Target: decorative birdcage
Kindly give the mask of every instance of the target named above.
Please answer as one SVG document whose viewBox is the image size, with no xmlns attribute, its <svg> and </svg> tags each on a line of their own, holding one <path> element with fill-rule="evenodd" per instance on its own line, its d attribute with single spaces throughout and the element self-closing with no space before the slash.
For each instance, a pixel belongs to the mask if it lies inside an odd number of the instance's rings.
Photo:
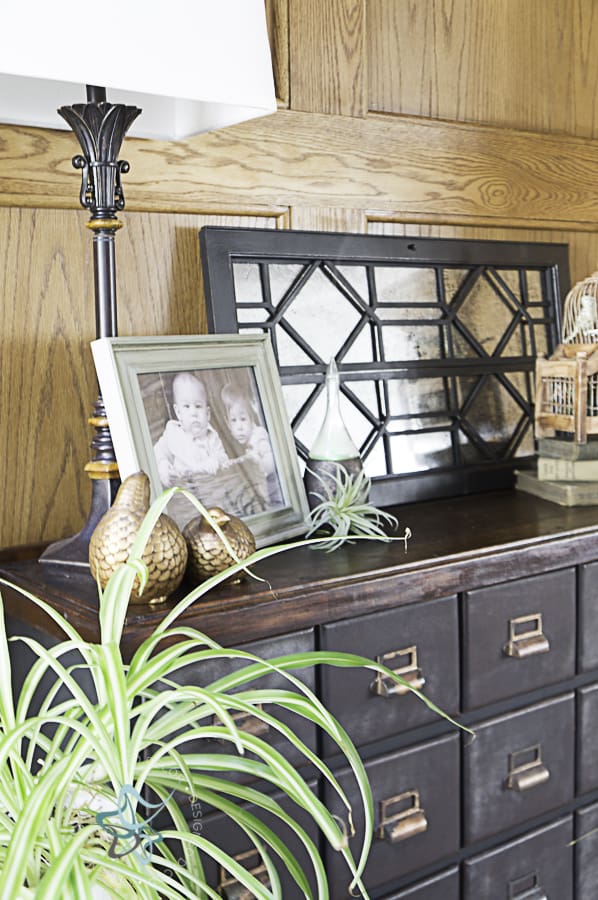
<svg viewBox="0 0 598 900">
<path fill-rule="evenodd" d="M 576 443 L 586 443 L 588 436 L 598 434 L 598 346 L 594 345 L 589 349 L 579 350 L 579 345 L 575 346 L 561 344 L 550 359 L 538 359 L 536 365 L 536 386 L 535 431 L 536 438 L 554 437 L 557 431 L 573 434 Z"/>
<path fill-rule="evenodd" d="M 563 341 L 549 359 L 539 358 L 536 365 L 535 438 L 554 437 L 557 431 L 573 434 L 576 443 L 586 443 L 589 435 L 598 434 L 598 271 L 577 283 L 565 298 L 563 318 Z"/>
</svg>

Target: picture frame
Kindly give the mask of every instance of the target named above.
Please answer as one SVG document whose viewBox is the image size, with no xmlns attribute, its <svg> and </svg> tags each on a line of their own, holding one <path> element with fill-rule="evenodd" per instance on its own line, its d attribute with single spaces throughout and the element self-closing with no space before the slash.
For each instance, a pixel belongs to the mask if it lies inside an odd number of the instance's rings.
<svg viewBox="0 0 598 900">
<path fill-rule="evenodd" d="M 218 506 L 244 520 L 254 534 L 258 548 L 304 533 L 307 529 L 308 506 L 273 353 L 266 335 L 191 336 L 101 338 L 91 343 L 101 393 L 104 400 L 121 479 L 141 470 L 149 474 L 152 498 L 174 484 L 187 488 L 208 507 Z M 196 507 L 184 496 L 175 495 L 166 510 L 181 528 L 198 513 Z"/>
<path fill-rule="evenodd" d="M 513 487 L 517 470 L 534 465 L 534 369 L 537 356 L 551 353 L 560 340 L 560 300 L 570 288 L 567 244 L 443 238 L 206 226 L 198 232 L 209 331 L 215 333 L 269 333 L 281 378 L 283 394 L 300 459 L 306 460 L 326 411 L 326 367 L 333 356 L 340 376 L 340 412 L 363 460 L 371 484 L 370 501 L 385 506 Z"/>
</svg>

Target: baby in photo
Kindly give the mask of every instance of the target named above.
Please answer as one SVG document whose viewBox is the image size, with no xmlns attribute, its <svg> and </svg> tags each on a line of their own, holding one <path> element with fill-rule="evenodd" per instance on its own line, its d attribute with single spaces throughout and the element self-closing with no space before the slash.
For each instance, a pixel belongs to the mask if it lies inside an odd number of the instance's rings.
<svg viewBox="0 0 598 900">
<path fill-rule="evenodd" d="M 267 430 L 259 423 L 257 414 L 249 398 L 238 389 L 230 385 L 225 385 L 220 393 L 225 410 L 227 423 L 230 433 L 239 446 L 241 451 L 238 461 L 251 460 L 255 462 L 266 479 L 269 506 L 278 506 L 282 504 L 282 496 L 273 453 Z"/>
<path fill-rule="evenodd" d="M 166 487 L 187 482 L 197 474 L 214 474 L 230 462 L 219 435 L 210 423 L 210 408 L 204 383 L 191 372 L 179 372 L 172 381 L 173 407 L 176 418 L 168 421 L 160 438 L 153 446 L 161 482 Z"/>
</svg>

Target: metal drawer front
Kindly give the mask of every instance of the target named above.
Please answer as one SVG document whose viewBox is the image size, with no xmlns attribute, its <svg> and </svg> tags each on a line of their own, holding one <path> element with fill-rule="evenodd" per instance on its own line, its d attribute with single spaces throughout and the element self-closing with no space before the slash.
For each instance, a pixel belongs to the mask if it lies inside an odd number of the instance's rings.
<svg viewBox="0 0 598 900">
<path fill-rule="evenodd" d="M 575 829 L 576 843 L 574 848 L 576 865 L 576 889 L 575 896 L 576 900 L 596 900 L 598 889 L 598 803 L 595 803 L 578 811 L 575 816 Z"/>
<path fill-rule="evenodd" d="M 581 794 L 598 788 L 598 684 L 594 684 L 579 690 L 577 698 L 578 724 L 577 736 L 578 740 L 577 793 Z"/>
<path fill-rule="evenodd" d="M 441 873 L 402 890 L 398 893 L 394 893 L 390 896 L 384 898 L 384 900 L 460 900 L 460 888 L 459 871 L 456 866 Z"/>
<path fill-rule="evenodd" d="M 574 569 L 566 569 L 468 592 L 464 596 L 464 705 L 466 709 L 474 708 L 571 677 L 575 672 L 576 617 L 575 576 Z"/>
<path fill-rule="evenodd" d="M 268 873 L 247 835 L 224 814 L 214 814 L 189 824 L 193 831 L 224 849 L 264 884 L 269 886 Z M 276 817 L 251 805 L 246 807 L 277 834 L 296 857 L 308 879 L 315 897 L 317 889 L 312 867 L 305 849 L 298 838 Z M 214 860 L 204 857 L 203 861 L 206 877 L 210 885 L 219 891 L 220 895 L 227 900 L 253 900 L 253 894 L 233 877 L 227 874 Z M 281 807 L 299 823 L 317 846 L 318 840 L 318 829 L 309 815 L 300 809 L 282 794 L 274 794 L 273 799 L 280 803 Z M 287 871 L 285 865 L 276 862 L 276 855 L 272 853 L 272 858 L 280 878 L 284 900 L 302 900 L 304 896 Z M 311 789 L 316 792 L 316 782 L 309 782 Z"/>
<path fill-rule="evenodd" d="M 364 616 L 356 620 L 336 623 L 322 627 L 322 645 L 324 649 L 351 652 L 378 659 L 386 666 L 399 674 L 414 687 L 421 689 L 439 706 L 447 712 L 457 712 L 459 701 L 458 639 L 458 610 L 455 596 Z M 382 677 L 376 679 L 370 671 L 327 668 L 322 669 L 323 702 L 345 727 L 357 745 L 361 745 L 438 719 L 420 700 L 409 691 Z M 325 747 L 329 753 L 332 747 L 328 743 Z"/>
<path fill-rule="evenodd" d="M 365 872 L 365 884 L 370 889 L 383 885 L 423 866 L 443 858 L 459 848 L 459 735 L 451 735 L 376 759 L 366 764 L 374 799 L 375 836 Z M 330 880 L 332 900 L 348 897 L 349 876 L 341 855 L 326 848 L 326 862 Z M 343 770 L 338 779 L 353 806 L 357 836 L 361 833 L 363 822 L 354 780 L 348 771 Z M 325 792 L 325 802 L 329 809 L 346 820 L 343 808 L 328 785 Z M 351 841 L 351 848 L 357 853 L 358 841 Z"/>
<path fill-rule="evenodd" d="M 463 736 L 464 786 L 464 815 L 465 837 L 468 843 L 487 837 L 555 808 L 574 797 L 574 695 L 570 693 L 507 715 L 488 720 L 475 726 L 475 739 Z"/>
<path fill-rule="evenodd" d="M 569 844 L 572 839 L 572 820 L 569 816 L 490 851 L 474 857 L 464 863 L 464 900 L 573 900 L 573 851 Z"/>
</svg>

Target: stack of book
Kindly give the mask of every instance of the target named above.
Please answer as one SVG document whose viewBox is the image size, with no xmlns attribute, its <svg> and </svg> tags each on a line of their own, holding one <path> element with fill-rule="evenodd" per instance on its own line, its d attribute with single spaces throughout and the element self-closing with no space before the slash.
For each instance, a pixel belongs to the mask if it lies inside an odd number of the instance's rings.
<svg viewBox="0 0 598 900">
<path fill-rule="evenodd" d="M 554 438 L 539 438 L 538 443 L 537 471 L 517 470 L 516 475 L 516 488 L 565 506 L 593 505 L 598 504 L 598 440 L 590 440 L 585 444 Z"/>
</svg>

